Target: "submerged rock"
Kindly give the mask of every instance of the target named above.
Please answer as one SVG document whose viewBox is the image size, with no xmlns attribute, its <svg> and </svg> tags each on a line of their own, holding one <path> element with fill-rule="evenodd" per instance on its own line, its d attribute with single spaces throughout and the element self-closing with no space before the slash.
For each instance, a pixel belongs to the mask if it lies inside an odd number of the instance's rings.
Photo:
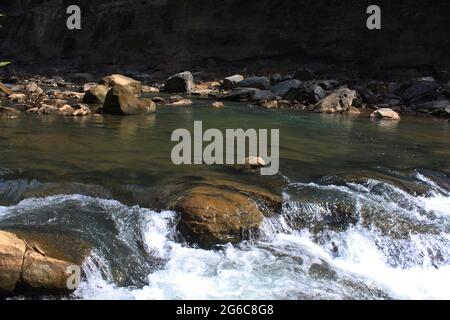
<svg viewBox="0 0 450 320">
<path fill-rule="evenodd" d="M 0 118 L 7 118 L 12 119 L 21 117 L 23 115 L 21 111 L 18 110 L 13 108 L 0 106 Z"/>
<path fill-rule="evenodd" d="M 164 86 L 164 90 L 167 92 L 172 93 L 190 93 L 194 87 L 194 83 L 193 76 L 190 71 L 186 71 L 177 74 L 167 79 Z"/>
<path fill-rule="evenodd" d="M 211 107 L 215 109 L 220 109 L 225 107 L 225 105 L 221 102 L 215 102 L 211 104 Z"/>
<path fill-rule="evenodd" d="M 156 110 L 156 104 L 150 99 L 140 99 L 135 96 L 128 88 L 120 85 L 117 85 L 110 89 L 106 97 L 103 105 L 102 112 L 106 114 L 119 115 L 130 115 L 150 113 L 154 113 Z"/>
<path fill-rule="evenodd" d="M 167 106 L 191 106 L 193 104 L 192 100 L 188 99 L 183 99 L 181 100 L 167 104 Z"/>
<path fill-rule="evenodd" d="M 396 120 L 400 120 L 400 117 L 398 113 L 393 110 L 389 108 L 381 108 L 381 109 L 374 111 L 371 115 L 372 118 L 385 119 Z"/>
</svg>

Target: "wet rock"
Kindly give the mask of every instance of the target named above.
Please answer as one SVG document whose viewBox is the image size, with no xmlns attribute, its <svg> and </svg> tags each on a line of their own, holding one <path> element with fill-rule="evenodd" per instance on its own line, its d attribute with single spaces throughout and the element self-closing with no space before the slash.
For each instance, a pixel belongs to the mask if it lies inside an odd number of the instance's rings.
<svg viewBox="0 0 450 320">
<path fill-rule="evenodd" d="M 252 77 L 247 79 L 246 79 L 237 83 L 237 87 L 244 88 L 256 88 L 262 90 L 270 90 L 271 86 L 269 79 L 265 77 Z"/>
<path fill-rule="evenodd" d="M 12 119 L 21 117 L 24 114 L 18 110 L 13 108 L 0 106 L 0 118 L 7 118 Z"/>
<path fill-rule="evenodd" d="M 223 103 L 221 102 L 215 102 L 211 104 L 211 107 L 215 109 L 220 109 L 225 107 Z"/>
<path fill-rule="evenodd" d="M 223 99 L 237 101 L 245 99 L 252 99 L 256 93 L 260 91 L 260 89 L 254 88 L 235 88 L 229 93 L 223 96 Z"/>
<path fill-rule="evenodd" d="M 178 95 L 174 95 L 174 96 L 169 97 L 169 102 L 172 103 L 178 102 L 184 99 L 183 98 L 183 97 Z"/>
<path fill-rule="evenodd" d="M 141 96 L 142 88 L 141 82 L 131 78 L 121 75 L 117 74 L 113 74 L 102 79 L 99 84 L 101 84 L 111 88 L 115 86 L 120 86 L 124 88 L 128 91 L 130 92 L 137 97 Z"/>
<path fill-rule="evenodd" d="M 103 105 L 102 112 L 106 114 L 119 115 L 129 115 L 150 113 L 154 113 L 156 110 L 156 105 L 152 100 L 148 99 L 140 99 L 135 96 L 133 92 L 126 87 L 119 85 L 110 89 L 106 97 Z"/>
<path fill-rule="evenodd" d="M 27 292 L 35 290 L 46 294 L 69 291 L 67 287 L 68 280 L 71 274 L 70 269 L 74 264 L 67 261 L 55 259 L 47 256 L 47 252 L 40 247 L 37 243 L 25 240 L 23 237 L 10 232 L 0 231 L 0 293 L 12 294 L 17 290 L 22 291 L 25 287 Z"/>
<path fill-rule="evenodd" d="M 85 92 L 83 99 L 84 104 L 85 103 L 96 104 L 103 104 L 105 100 L 107 94 L 109 90 L 109 87 L 99 84 L 100 85 L 89 86 L 89 87 Z"/>
<path fill-rule="evenodd" d="M 236 243 L 246 239 L 253 232 L 257 231 L 263 219 L 263 215 L 255 202 L 239 192 L 224 190 L 212 187 L 204 187 L 193 188 L 177 205 L 177 209 L 181 214 L 180 228 L 186 232 L 188 236 L 201 246 L 208 247 L 219 244 Z"/>
<path fill-rule="evenodd" d="M 279 106 L 279 104 L 277 100 L 269 100 L 267 101 L 261 101 L 259 104 L 259 106 L 269 109 L 277 109 Z"/>
<path fill-rule="evenodd" d="M 314 107 L 314 112 L 327 113 L 344 112 L 349 110 L 353 103 L 353 102 L 357 97 L 356 91 L 345 88 L 341 88 L 336 90 L 328 96 L 323 99 Z"/>
<path fill-rule="evenodd" d="M 75 110 L 69 105 L 64 105 L 63 107 L 59 108 L 59 112 L 63 115 L 68 116 L 72 115 Z"/>
<path fill-rule="evenodd" d="M 250 99 L 254 101 L 258 101 L 269 100 L 275 98 L 275 96 L 272 91 L 268 90 L 257 90 L 259 91 L 255 91 L 253 95 L 252 95 Z"/>
<path fill-rule="evenodd" d="M 194 87 L 194 81 L 193 76 L 190 71 L 186 71 L 177 74 L 167 79 L 164 86 L 164 90 L 167 92 L 174 93 L 190 93 Z"/>
<path fill-rule="evenodd" d="M 294 79 L 293 80 L 289 80 L 277 83 L 277 84 L 273 86 L 271 90 L 275 96 L 277 96 L 284 97 L 291 89 L 300 87 L 302 84 L 302 82 L 298 80 Z"/>
<path fill-rule="evenodd" d="M 74 110 L 70 115 L 74 117 L 85 116 L 90 115 L 92 112 L 88 105 L 83 104 L 79 104 L 74 107 Z"/>
<path fill-rule="evenodd" d="M 7 292 L 11 292 L 15 289 L 16 285 L 20 278 L 21 274 L 23 258 L 25 253 L 26 247 L 25 243 L 20 239 L 13 234 L 2 231 L 0 231 L 0 291 Z"/>
<path fill-rule="evenodd" d="M 187 107 L 192 105 L 193 104 L 192 100 L 188 99 L 184 99 L 171 103 L 167 104 L 167 106 L 180 106 Z"/>
<path fill-rule="evenodd" d="M 301 102 L 305 104 L 314 104 L 318 102 L 326 97 L 326 93 L 324 89 L 319 85 L 311 82 L 307 82 L 297 88 L 292 88 L 284 97 L 285 99 L 293 101 L 297 101 Z"/>
<path fill-rule="evenodd" d="M 160 97 L 153 97 L 150 99 L 156 103 L 164 103 L 165 99 L 164 101 L 164 98 Z"/>
<path fill-rule="evenodd" d="M 43 104 L 42 105 L 39 109 L 37 113 L 40 114 L 47 115 L 51 114 L 55 114 L 59 113 L 59 108 L 51 105 Z"/>
<path fill-rule="evenodd" d="M 45 256 L 39 252 L 28 250 L 24 255 L 21 278 L 21 282 L 22 282 L 32 289 L 39 290 L 55 290 L 68 291 L 67 283 L 71 273 L 70 269 L 73 264 L 65 261 L 58 260 Z"/>
<path fill-rule="evenodd" d="M 152 93 L 159 93 L 160 91 L 159 89 L 154 87 L 143 85 L 142 88 L 142 92 L 145 93 L 149 94 Z"/>
<path fill-rule="evenodd" d="M 357 108 L 353 106 L 350 106 L 348 110 L 346 112 L 347 114 L 356 115 L 361 114 L 361 111 Z"/>
<path fill-rule="evenodd" d="M 222 80 L 222 85 L 224 89 L 229 90 L 230 90 L 236 87 L 238 83 L 244 80 L 244 77 L 241 75 L 233 75 Z"/>
<path fill-rule="evenodd" d="M 381 109 L 374 111 L 371 115 L 372 118 L 385 119 L 396 120 L 400 120 L 400 117 L 398 113 L 393 110 L 389 108 L 381 108 Z"/>
<path fill-rule="evenodd" d="M 51 99 L 62 100 L 71 100 L 77 102 L 82 102 L 84 97 L 84 93 L 75 92 L 71 91 L 66 91 L 52 90 L 46 93 Z"/>
</svg>

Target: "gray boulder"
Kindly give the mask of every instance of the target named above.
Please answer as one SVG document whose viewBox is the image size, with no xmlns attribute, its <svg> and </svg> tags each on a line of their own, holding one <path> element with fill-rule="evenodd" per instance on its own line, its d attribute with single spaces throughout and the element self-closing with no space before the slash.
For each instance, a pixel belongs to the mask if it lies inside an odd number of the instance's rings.
<svg viewBox="0 0 450 320">
<path fill-rule="evenodd" d="M 401 95 L 404 100 L 410 104 L 416 104 L 422 102 L 429 101 L 437 97 L 437 90 L 439 87 L 438 83 L 432 78 L 422 78 L 415 81 L 403 91 L 402 95 Z"/>
<path fill-rule="evenodd" d="M 190 71 L 186 71 L 177 74 L 167 79 L 165 83 L 164 89 L 166 92 L 173 93 L 190 93 L 194 87 L 194 81 L 193 76 Z"/>
<path fill-rule="evenodd" d="M 224 100 L 232 100 L 237 101 L 245 99 L 253 99 L 256 93 L 260 91 L 260 89 L 252 88 L 236 88 L 231 91 L 231 92 L 224 96 L 223 97 Z"/>
<path fill-rule="evenodd" d="M 224 88 L 224 89 L 228 90 L 232 89 L 236 87 L 238 83 L 244 80 L 244 77 L 241 75 L 234 75 L 223 79 L 222 84 L 222 85 Z"/>
<path fill-rule="evenodd" d="M 269 79 L 265 77 L 252 77 L 245 80 L 241 81 L 237 84 L 237 87 L 246 88 L 256 88 L 262 90 L 270 90 L 271 86 Z"/>
<path fill-rule="evenodd" d="M 302 82 L 298 80 L 294 79 L 292 80 L 288 80 L 280 82 L 273 86 L 272 89 L 273 94 L 276 96 L 284 97 L 292 88 L 297 88 L 301 86 Z"/>
<path fill-rule="evenodd" d="M 314 112 L 325 113 L 345 112 L 349 110 L 352 105 L 354 100 L 357 99 L 357 95 L 356 91 L 345 88 L 341 88 L 334 91 L 329 95 L 323 99 L 314 107 Z"/>
</svg>

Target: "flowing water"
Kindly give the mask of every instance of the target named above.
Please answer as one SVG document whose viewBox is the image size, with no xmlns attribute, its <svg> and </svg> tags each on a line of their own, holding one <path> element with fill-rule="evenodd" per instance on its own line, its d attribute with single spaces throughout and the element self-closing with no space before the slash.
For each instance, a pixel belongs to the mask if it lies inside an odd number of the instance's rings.
<svg viewBox="0 0 450 320">
<path fill-rule="evenodd" d="M 110 117 L 82 119 L 64 119 L 47 116 L 0 121 L 0 229 L 23 230 L 50 235 L 64 235 L 88 243 L 92 249 L 83 262 L 83 280 L 78 290 L 68 298 L 79 299 L 432 299 L 450 299 L 450 126 L 447 121 L 431 119 L 404 119 L 400 122 L 374 122 L 364 118 L 260 110 L 241 103 L 229 103 L 224 110 L 212 110 L 207 107 L 210 101 L 198 98 L 192 108 L 159 108 L 156 115 L 135 117 Z M 178 213 L 155 206 L 154 195 L 168 184 L 206 178 L 231 180 L 268 188 L 283 195 L 282 211 L 265 219 L 259 236 L 236 245 L 228 245 L 207 250 L 188 244 L 177 230 Z M 280 128 L 281 173 L 275 177 L 266 177 L 221 166 L 174 166 L 170 160 L 172 130 L 179 128 L 192 128 L 194 120 L 202 120 L 206 128 Z"/>
</svg>

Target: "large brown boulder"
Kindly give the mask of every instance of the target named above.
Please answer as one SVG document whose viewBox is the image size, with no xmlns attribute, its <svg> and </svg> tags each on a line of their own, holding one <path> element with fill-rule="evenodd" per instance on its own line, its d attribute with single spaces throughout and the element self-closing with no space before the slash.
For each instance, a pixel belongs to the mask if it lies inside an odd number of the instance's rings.
<svg viewBox="0 0 450 320">
<path fill-rule="evenodd" d="M 257 231 L 263 219 L 263 215 L 257 205 L 253 200 L 241 193 L 234 191 L 221 189 L 209 186 L 197 186 L 184 196 L 177 206 L 177 210 L 181 212 L 181 222 L 180 227 L 192 238 L 199 244 L 206 247 L 218 244 L 236 243 L 242 240 L 253 231 Z"/>
<path fill-rule="evenodd" d="M 35 251 L 27 251 L 24 256 L 22 271 L 22 282 L 32 289 L 45 290 L 67 290 L 67 281 L 71 274 L 70 269 L 73 264 L 68 262 L 47 257 Z"/>
<path fill-rule="evenodd" d="M 1 231 L 0 232 L 0 291 L 7 292 L 11 292 L 15 289 L 16 285 L 20 278 L 21 274 L 23 258 L 26 250 L 26 245 L 23 241 L 13 234 Z"/>
<path fill-rule="evenodd" d="M 105 101 L 103 105 L 102 111 L 104 114 L 121 115 L 130 115 L 152 113 L 156 112 L 156 104 L 150 99 L 140 99 L 135 96 L 128 88 L 120 85 L 117 85 L 110 89 L 106 96 Z"/>
<path fill-rule="evenodd" d="M 19 288 L 26 288 L 27 292 L 35 290 L 41 292 L 49 293 L 70 291 L 67 285 L 69 279 L 72 274 L 71 270 L 75 265 L 67 261 L 47 257 L 45 252 L 35 243 L 31 241 L 29 242 L 10 232 L 0 231 L 0 294 L 12 294 Z"/>
<path fill-rule="evenodd" d="M 104 85 L 98 84 L 100 85 L 95 85 L 90 87 L 85 93 L 83 100 L 84 103 L 99 104 L 103 104 L 105 100 L 107 94 L 110 88 Z"/>
<path fill-rule="evenodd" d="M 122 75 L 116 74 L 112 74 L 114 75 L 107 76 L 102 79 L 99 83 L 100 84 L 108 87 L 121 86 L 127 89 L 132 92 L 135 96 L 140 96 L 142 91 L 142 86 L 141 82 L 131 78 Z"/>
<path fill-rule="evenodd" d="M 348 111 L 357 97 L 356 91 L 345 88 L 341 88 L 334 91 L 329 95 L 317 103 L 314 108 L 314 112 L 327 113 L 334 113 L 338 112 L 340 113 Z"/>
</svg>

